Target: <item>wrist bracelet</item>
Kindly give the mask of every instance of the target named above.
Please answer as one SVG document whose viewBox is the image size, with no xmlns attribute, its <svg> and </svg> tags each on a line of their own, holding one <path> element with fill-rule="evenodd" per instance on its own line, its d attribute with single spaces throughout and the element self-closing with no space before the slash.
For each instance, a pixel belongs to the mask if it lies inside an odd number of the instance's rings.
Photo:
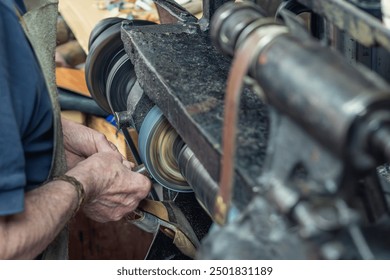
<svg viewBox="0 0 390 280">
<path fill-rule="evenodd" d="M 77 213 L 80 208 L 80 207 L 84 201 L 85 197 L 85 191 L 83 186 L 81 182 L 78 181 L 75 177 L 66 175 L 59 175 L 61 176 L 56 176 L 51 179 L 51 181 L 61 180 L 69 183 L 73 186 L 77 192 L 78 198 L 78 205 L 76 209 L 75 208 L 73 216 L 74 215 Z"/>
</svg>

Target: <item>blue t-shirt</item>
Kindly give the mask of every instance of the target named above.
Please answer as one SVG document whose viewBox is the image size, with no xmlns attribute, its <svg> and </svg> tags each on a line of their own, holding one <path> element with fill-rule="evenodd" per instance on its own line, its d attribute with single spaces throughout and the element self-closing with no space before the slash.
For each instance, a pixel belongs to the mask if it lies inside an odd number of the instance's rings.
<svg viewBox="0 0 390 280">
<path fill-rule="evenodd" d="M 24 211 L 24 192 L 34 189 L 47 179 L 51 166 L 53 150 L 53 114 L 50 99 L 40 66 L 19 22 L 18 16 L 15 12 L 15 2 L 11 0 L 1 0 L 0 5 L 0 215 L 10 215 Z M 21 0 L 16 0 L 21 12 L 25 9 L 19 6 Z"/>
</svg>

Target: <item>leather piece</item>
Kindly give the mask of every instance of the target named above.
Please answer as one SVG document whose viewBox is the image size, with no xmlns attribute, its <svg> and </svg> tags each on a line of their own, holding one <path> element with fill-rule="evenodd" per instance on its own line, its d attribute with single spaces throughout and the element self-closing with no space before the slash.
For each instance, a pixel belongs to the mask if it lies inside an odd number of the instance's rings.
<svg viewBox="0 0 390 280">
<path fill-rule="evenodd" d="M 138 209 L 142 211 L 142 212 L 146 212 L 151 214 L 163 220 L 168 221 L 169 221 L 169 218 L 167 210 L 163 204 L 162 202 L 154 201 L 146 199 L 141 201 L 138 207 Z"/>
<path fill-rule="evenodd" d="M 187 219 L 179 208 L 175 204 L 174 202 L 168 201 L 156 201 L 145 199 L 139 204 L 138 211 L 150 214 L 154 216 L 159 220 L 160 226 L 160 230 L 167 236 L 172 239 L 175 246 L 184 254 L 195 259 L 197 248 L 201 245 L 197 237 Z M 133 215 L 134 221 L 138 221 L 137 215 Z M 132 222 L 130 215 L 127 219 Z"/>
</svg>

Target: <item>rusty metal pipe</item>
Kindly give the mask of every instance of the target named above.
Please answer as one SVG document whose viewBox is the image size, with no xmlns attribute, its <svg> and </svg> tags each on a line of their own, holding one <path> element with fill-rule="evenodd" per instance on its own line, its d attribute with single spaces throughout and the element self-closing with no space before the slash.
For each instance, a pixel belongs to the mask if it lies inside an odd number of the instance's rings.
<svg viewBox="0 0 390 280">
<path fill-rule="evenodd" d="M 275 37 L 262 47 L 253 59 L 252 65 L 249 70 L 249 75 L 255 79 L 264 91 L 268 102 L 280 112 L 290 117 L 316 139 L 336 155 L 343 157 L 350 153 L 351 144 L 357 140 L 352 138 L 356 135 L 355 131 L 362 128 L 358 126 L 361 120 L 367 118 L 376 111 L 387 110 L 390 103 L 389 86 L 380 78 L 359 69 L 348 64 L 341 55 L 322 45 L 317 41 L 309 38 L 303 41 L 290 32 Z M 235 40 L 240 35 L 225 33 L 222 37 L 219 31 L 224 29 L 224 25 L 234 26 L 236 19 L 235 13 L 242 13 L 246 8 L 249 16 L 253 14 L 254 9 L 250 4 L 240 5 L 228 5 L 213 20 L 216 30 L 212 30 L 213 38 L 217 46 L 221 45 L 221 50 L 232 49 L 237 50 L 245 40 L 249 40 L 257 33 L 261 39 L 267 35 L 266 27 L 270 30 L 269 25 L 261 26 L 241 40 Z M 245 33 L 245 26 L 240 30 L 236 30 L 236 33 Z M 265 17 L 258 12 L 259 20 Z"/>
</svg>

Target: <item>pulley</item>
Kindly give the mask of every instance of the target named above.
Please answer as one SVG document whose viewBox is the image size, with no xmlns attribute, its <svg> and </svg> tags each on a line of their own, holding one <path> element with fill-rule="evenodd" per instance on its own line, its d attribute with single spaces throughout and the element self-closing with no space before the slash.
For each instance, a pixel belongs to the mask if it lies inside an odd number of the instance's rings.
<svg viewBox="0 0 390 280">
<path fill-rule="evenodd" d="M 118 18 L 111 18 L 100 21 L 95 27 L 91 33 L 89 44 L 89 53 L 87 57 L 85 69 L 86 81 L 89 90 L 93 98 L 98 104 L 103 109 L 111 114 L 117 108 L 111 108 L 110 104 L 122 104 L 126 107 L 126 102 L 123 102 L 127 97 L 136 79 L 134 72 L 134 67 L 127 57 L 121 38 L 121 30 L 122 22 L 126 21 L 126 25 L 137 26 L 151 25 L 156 23 L 143 20 L 126 20 Z M 110 82 L 107 92 L 107 82 Z M 111 94 L 108 96 L 108 91 Z"/>
<path fill-rule="evenodd" d="M 118 59 L 109 71 L 106 83 L 106 95 L 109 106 L 112 112 L 119 112 L 127 110 L 127 99 L 137 79 L 134 70 L 134 68 L 128 56 L 124 50 L 117 55 Z"/>
</svg>

